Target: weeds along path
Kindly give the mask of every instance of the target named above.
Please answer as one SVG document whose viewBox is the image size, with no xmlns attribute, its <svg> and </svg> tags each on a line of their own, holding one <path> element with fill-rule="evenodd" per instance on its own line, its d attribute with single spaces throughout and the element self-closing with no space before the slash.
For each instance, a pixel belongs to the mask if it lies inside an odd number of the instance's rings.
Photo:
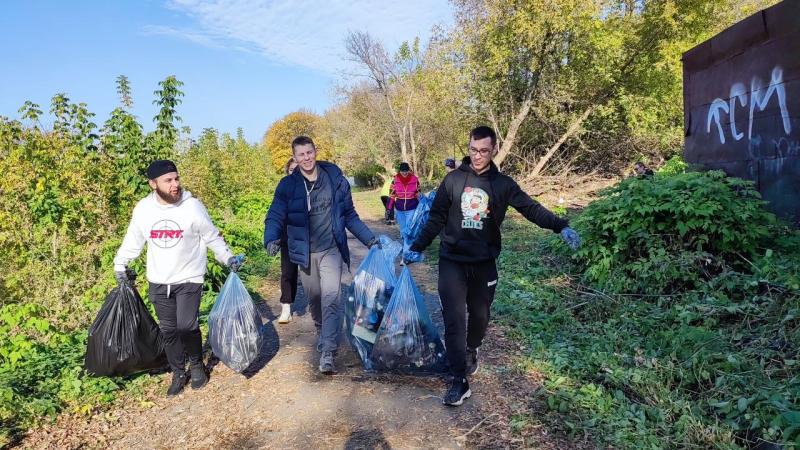
<svg viewBox="0 0 800 450">
<path fill-rule="evenodd" d="M 443 379 L 389 375 L 368 375 L 363 372 L 358 358 L 343 338 L 337 362 L 339 373 L 333 376 L 318 375 L 315 328 L 303 300 L 298 298 L 299 313 L 289 325 L 277 325 L 279 288 L 266 281 L 257 292 L 267 337 L 259 371 L 247 377 L 237 374 L 221 364 L 213 366 L 209 385 L 200 391 L 187 390 L 175 398 L 167 399 L 162 396 L 169 382 L 168 373 L 146 395 L 146 402 L 139 399 L 86 419 L 64 415 L 54 424 L 30 433 L 21 445 L 32 448 L 134 448 L 157 449 L 177 447 L 227 449 L 258 448 L 392 449 L 434 448 L 569 448 L 575 445 L 553 437 L 540 427 L 525 425 L 525 429 L 515 425 L 515 417 L 520 414 L 533 415 L 542 403 L 539 383 L 536 374 L 513 366 L 513 353 L 519 350 L 496 328 L 492 328 L 482 353 L 482 369 L 472 380 L 474 396 L 460 408 L 445 408 L 439 401 L 446 384 Z M 375 232 L 397 237 L 397 229 L 385 227 L 380 221 L 382 211 L 377 192 L 355 194 L 357 209 Z M 436 286 L 435 269 L 423 263 L 412 266 L 416 280 L 426 296 L 436 322 L 441 323 Z M 366 248 L 351 237 L 350 246 L 353 256 L 352 272 L 366 254 Z M 349 284 L 353 275 L 346 273 L 343 283 Z"/>
</svg>

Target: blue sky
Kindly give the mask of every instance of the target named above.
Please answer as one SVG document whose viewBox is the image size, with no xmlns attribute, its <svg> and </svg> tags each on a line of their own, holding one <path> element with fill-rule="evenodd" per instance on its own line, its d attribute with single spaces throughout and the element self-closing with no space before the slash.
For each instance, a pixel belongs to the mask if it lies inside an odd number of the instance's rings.
<svg viewBox="0 0 800 450">
<path fill-rule="evenodd" d="M 99 125 L 118 104 L 114 81 L 120 73 L 129 77 L 133 88 L 134 112 L 149 130 L 157 108 L 151 104 L 158 81 L 175 74 L 184 84 L 185 97 L 178 113 L 196 136 L 205 126 L 231 132 L 242 126 L 249 141 L 259 141 L 271 122 L 290 112 L 304 107 L 321 113 L 334 101 L 334 83 L 346 81 L 354 69 L 346 59 L 343 41 L 348 30 L 368 31 L 383 41 L 389 50 L 417 35 L 426 40 L 433 25 L 450 23 L 452 10 L 446 0 L 369 1 L 365 0 L 249 0 L 29 1 L 4 2 L 0 18 L 1 64 L 0 75 L 0 115 L 17 118 L 17 110 L 27 99 L 39 104 L 46 112 L 53 94 L 64 91 L 72 101 L 87 103 Z"/>
</svg>

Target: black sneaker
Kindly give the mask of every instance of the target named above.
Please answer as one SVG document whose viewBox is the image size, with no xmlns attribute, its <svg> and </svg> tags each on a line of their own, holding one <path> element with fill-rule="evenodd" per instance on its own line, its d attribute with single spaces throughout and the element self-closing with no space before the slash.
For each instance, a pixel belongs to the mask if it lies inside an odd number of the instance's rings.
<svg viewBox="0 0 800 450">
<path fill-rule="evenodd" d="M 167 391 L 167 396 L 169 397 L 177 395 L 182 392 L 187 381 L 187 378 L 185 372 L 173 372 L 173 375 L 171 384 Z"/>
<path fill-rule="evenodd" d="M 471 396 L 471 391 L 466 378 L 454 378 L 451 383 L 451 384 L 442 401 L 443 404 L 447 406 L 460 406 L 465 400 Z"/>
<path fill-rule="evenodd" d="M 206 373 L 205 367 L 201 364 L 192 365 L 190 369 L 191 375 L 191 385 L 192 389 L 199 389 L 205 386 L 208 381 L 208 377 Z"/>
<path fill-rule="evenodd" d="M 478 348 L 473 348 L 467 347 L 466 364 L 466 374 L 469 376 L 473 375 L 477 372 L 479 368 L 478 355 Z"/>
<path fill-rule="evenodd" d="M 334 364 L 334 352 L 330 351 L 324 351 L 320 359 L 319 371 L 324 374 L 334 374 L 336 371 Z"/>
</svg>

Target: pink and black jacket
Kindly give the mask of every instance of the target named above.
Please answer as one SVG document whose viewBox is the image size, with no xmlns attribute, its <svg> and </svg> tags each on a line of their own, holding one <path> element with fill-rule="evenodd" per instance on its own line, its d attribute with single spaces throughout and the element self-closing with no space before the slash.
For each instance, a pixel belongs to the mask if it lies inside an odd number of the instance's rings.
<svg viewBox="0 0 800 450">
<path fill-rule="evenodd" d="M 419 180 L 417 176 L 410 174 L 406 177 L 396 174 L 390 188 L 390 199 L 386 209 L 390 209 L 394 208 L 398 211 L 410 211 L 416 209 L 419 202 L 418 197 L 420 191 L 419 184 Z"/>
</svg>

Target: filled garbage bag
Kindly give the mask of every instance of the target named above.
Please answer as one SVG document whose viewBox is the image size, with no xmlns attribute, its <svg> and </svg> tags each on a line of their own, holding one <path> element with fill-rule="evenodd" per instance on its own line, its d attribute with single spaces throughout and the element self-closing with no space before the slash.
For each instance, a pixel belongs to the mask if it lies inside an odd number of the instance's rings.
<svg viewBox="0 0 800 450">
<path fill-rule="evenodd" d="M 115 288 L 108 294 L 89 331 L 85 363 L 85 369 L 89 374 L 97 376 L 122 376 L 166 366 L 166 357 L 164 352 L 163 341 L 159 328 L 136 289 L 130 286 Z"/>
<path fill-rule="evenodd" d="M 431 207 L 437 191 L 433 190 L 429 194 L 420 196 L 419 203 L 412 216 L 409 222 L 408 231 L 404 234 L 403 238 L 406 243 L 406 248 L 410 247 L 417 238 L 428 219 Z"/>
<path fill-rule="evenodd" d="M 422 295 L 414 282 L 409 270 L 406 266 L 402 271 L 384 315 L 373 346 L 371 358 L 373 369 L 379 371 L 394 371 L 419 374 L 444 372 L 446 365 L 445 348 L 437 330 L 434 326 Z"/>
<path fill-rule="evenodd" d="M 393 240 L 387 236 L 381 235 L 379 239 L 382 249 L 381 249 L 384 256 L 386 258 L 394 273 L 394 266 L 396 258 L 399 256 L 403 249 L 403 247 L 401 243 Z"/>
<path fill-rule="evenodd" d="M 217 297 L 209 316 L 208 323 L 209 330 L 208 341 L 215 356 L 227 366 L 237 372 L 242 372 L 256 360 L 263 340 L 261 331 L 262 325 L 261 319 L 247 290 L 240 278 L 235 272 L 231 271 Z"/>
<path fill-rule="evenodd" d="M 373 343 L 396 282 L 394 267 L 394 260 L 400 254 L 401 244 L 381 236 L 382 248 L 373 247 L 357 269 L 345 303 L 345 320 L 348 338 L 352 346 L 359 356 L 366 370 L 372 370 L 370 358 Z"/>
</svg>

